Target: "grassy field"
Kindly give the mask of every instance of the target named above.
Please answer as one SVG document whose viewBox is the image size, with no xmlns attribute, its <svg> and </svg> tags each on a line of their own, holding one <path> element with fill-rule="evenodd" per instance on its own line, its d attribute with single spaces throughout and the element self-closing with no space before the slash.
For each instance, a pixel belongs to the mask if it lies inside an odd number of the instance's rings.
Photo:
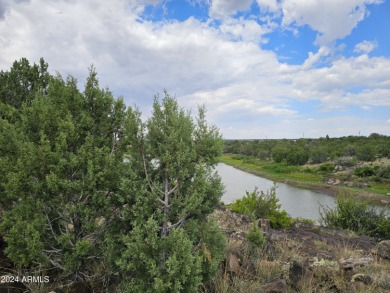
<svg viewBox="0 0 390 293">
<path fill-rule="evenodd" d="M 229 165 L 246 172 L 266 178 L 273 181 L 287 183 L 294 186 L 307 189 L 319 191 L 332 195 L 346 193 L 365 198 L 370 201 L 381 204 L 386 204 L 387 201 L 390 202 L 390 196 L 386 194 L 390 193 L 390 185 L 388 184 L 370 183 L 370 186 L 366 188 L 353 187 L 349 187 L 342 185 L 332 185 L 325 183 L 325 177 L 330 174 L 330 171 L 322 171 L 320 167 L 316 166 L 292 166 L 281 163 L 277 163 L 262 161 L 256 158 L 230 155 L 225 155 L 220 158 L 220 162 Z"/>
</svg>

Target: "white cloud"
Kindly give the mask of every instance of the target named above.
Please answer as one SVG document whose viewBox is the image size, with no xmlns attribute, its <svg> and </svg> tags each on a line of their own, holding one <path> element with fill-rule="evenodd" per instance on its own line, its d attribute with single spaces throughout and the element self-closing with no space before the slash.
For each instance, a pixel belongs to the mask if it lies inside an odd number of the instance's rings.
<svg viewBox="0 0 390 293">
<path fill-rule="evenodd" d="M 354 49 L 354 52 L 357 53 L 367 54 L 369 53 L 377 47 L 377 43 L 374 41 L 368 41 L 366 40 L 362 42 L 357 44 Z"/>
<path fill-rule="evenodd" d="M 254 0 L 238 0 L 240 1 L 234 0 L 211 0 L 211 4 L 210 9 L 209 11 L 211 16 L 215 18 L 225 18 L 229 16 L 235 15 L 237 12 L 241 11 L 245 11 L 249 9 L 253 1 Z"/>
<path fill-rule="evenodd" d="M 284 76 L 285 80 L 292 82 L 293 91 L 290 95 L 291 97 L 302 101 L 306 101 L 316 99 L 320 101 L 329 108 L 336 108 L 345 107 L 349 105 L 368 106 L 390 106 L 390 81 L 387 76 L 390 76 L 390 58 L 378 57 L 370 58 L 366 55 L 361 55 L 357 57 L 345 58 L 341 58 L 332 62 L 329 66 L 325 67 L 307 69 L 306 65 L 308 61 L 302 66 L 297 66 L 293 72 Z"/>
<path fill-rule="evenodd" d="M 256 0 L 259 6 L 261 11 L 264 12 L 270 12 L 275 13 L 279 11 L 280 7 L 280 5 L 277 0 Z"/>
<path fill-rule="evenodd" d="M 266 42 L 266 39 L 262 39 L 263 35 L 273 30 L 267 25 L 259 25 L 256 21 L 252 20 L 236 19 L 230 19 L 221 24 L 220 28 L 221 32 L 230 36 L 232 40 L 239 40 L 249 42 L 259 43 L 262 42 Z"/>
<path fill-rule="evenodd" d="M 329 55 L 330 51 L 331 50 L 327 47 L 320 47 L 320 48 L 317 53 L 314 54 L 311 52 L 308 53 L 308 58 L 304 61 L 303 68 L 308 69 L 312 67 L 314 65 L 319 61 L 320 61 L 322 57 L 325 57 Z"/>
<path fill-rule="evenodd" d="M 283 25 L 288 26 L 293 25 L 302 26 L 307 25 L 319 33 L 316 42 L 321 45 L 325 45 L 335 40 L 349 35 L 351 32 L 357 25 L 367 15 L 366 4 L 377 4 L 383 2 L 380 0 L 345 0 L 341 1 L 337 0 L 313 0 L 309 1 L 305 0 L 287 0 L 282 2 L 283 20 Z"/>
<path fill-rule="evenodd" d="M 329 125 L 337 125 L 323 120 L 307 120 L 313 113 L 305 117 L 294 108 L 291 102 L 318 101 L 323 109 L 346 108 L 352 105 L 360 107 L 390 107 L 390 58 L 369 56 L 365 54 L 356 57 L 336 59 L 321 67 L 317 66 L 321 60 L 332 55 L 332 47 L 322 46 L 315 52 L 311 52 L 303 65 L 291 65 L 280 63 L 275 52 L 261 49 L 257 43 L 264 41 L 264 36 L 272 27 L 259 25 L 255 20 L 225 18 L 220 26 L 190 17 L 185 22 L 169 21 L 151 22 L 139 17 L 145 6 L 139 1 L 128 2 L 116 0 L 105 2 L 92 0 L 78 1 L 63 1 L 35 0 L 22 3 L 8 2 L 6 17 L 0 21 L 0 69 L 8 70 L 14 60 L 24 57 L 37 62 L 42 55 L 49 64 L 49 69 L 76 76 L 82 86 L 90 64 L 95 64 L 102 87 L 108 85 L 116 96 L 123 95 L 128 105 L 138 104 L 143 112 L 148 113 L 153 95 L 164 88 L 177 96 L 182 106 L 191 109 L 202 103 L 206 103 L 210 121 L 220 126 L 226 136 L 237 137 L 239 132 L 242 137 L 284 137 L 288 133 L 295 137 L 304 131 L 309 136 L 324 136 L 323 129 Z M 234 11 L 245 9 L 246 5 L 229 2 L 223 11 Z M 291 123 L 271 122 L 282 117 Z M 357 121 L 350 119 L 345 127 L 352 127 Z M 363 129 L 361 121 L 358 128 Z M 375 125 L 366 121 L 367 125 Z"/>
</svg>

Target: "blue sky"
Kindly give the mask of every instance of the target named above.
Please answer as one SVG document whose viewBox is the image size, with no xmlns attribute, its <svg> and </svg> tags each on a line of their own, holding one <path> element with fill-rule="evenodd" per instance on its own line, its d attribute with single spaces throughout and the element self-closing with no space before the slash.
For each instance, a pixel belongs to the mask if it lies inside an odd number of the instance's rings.
<svg viewBox="0 0 390 293">
<path fill-rule="evenodd" d="M 146 119 L 149 115 L 154 95 L 166 89 L 177 98 L 181 106 L 196 113 L 197 105 L 206 104 L 208 121 L 218 126 L 225 138 L 290 138 L 358 135 L 368 135 L 375 132 L 390 136 L 390 0 L 180 0 L 113 0 L 109 1 L 87 0 L 80 1 L 66 0 L 2 0 L 0 4 L 0 70 L 9 70 L 13 61 L 25 57 L 36 63 L 41 56 L 48 62 L 50 72 L 76 76 L 82 89 L 90 65 L 95 64 L 102 87 L 108 86 L 115 96 L 123 96 L 129 106 L 138 105 Z"/>
</svg>

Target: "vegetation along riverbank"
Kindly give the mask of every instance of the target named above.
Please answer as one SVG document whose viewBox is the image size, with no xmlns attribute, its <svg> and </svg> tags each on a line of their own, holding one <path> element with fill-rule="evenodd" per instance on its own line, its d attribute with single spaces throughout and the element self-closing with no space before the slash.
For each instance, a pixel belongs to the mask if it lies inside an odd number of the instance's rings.
<svg viewBox="0 0 390 293">
<path fill-rule="evenodd" d="M 239 169 L 274 181 L 287 183 L 297 187 L 323 192 L 332 195 L 346 193 L 366 199 L 374 203 L 385 205 L 390 204 L 390 164 L 389 153 L 390 137 L 372 133 L 369 137 L 354 137 L 289 140 L 225 140 L 225 154 L 220 158 L 220 162 L 227 164 Z"/>
</svg>

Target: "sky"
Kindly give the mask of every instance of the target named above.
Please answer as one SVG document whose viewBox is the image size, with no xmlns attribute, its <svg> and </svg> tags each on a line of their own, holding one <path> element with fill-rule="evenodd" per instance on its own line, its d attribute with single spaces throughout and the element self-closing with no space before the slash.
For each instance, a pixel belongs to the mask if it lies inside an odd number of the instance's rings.
<svg viewBox="0 0 390 293">
<path fill-rule="evenodd" d="M 80 88 L 84 87 L 89 68 L 92 64 L 96 69 L 101 87 L 108 87 L 116 97 L 122 96 L 128 106 L 137 105 L 146 119 L 150 115 L 154 96 L 159 93 L 162 97 L 164 89 L 177 98 L 180 106 L 196 114 L 198 105 L 206 104 L 208 122 L 217 126 L 225 139 L 301 138 L 336 137 L 377 133 L 390 136 L 390 0 L 143 0 L 81 0 L 0 0 L 0 70 L 8 71 L 14 61 L 24 57 L 36 64 L 42 56 L 49 65 L 49 71 L 54 74 L 59 73 L 65 78 L 69 75 L 76 77 Z"/>
</svg>

